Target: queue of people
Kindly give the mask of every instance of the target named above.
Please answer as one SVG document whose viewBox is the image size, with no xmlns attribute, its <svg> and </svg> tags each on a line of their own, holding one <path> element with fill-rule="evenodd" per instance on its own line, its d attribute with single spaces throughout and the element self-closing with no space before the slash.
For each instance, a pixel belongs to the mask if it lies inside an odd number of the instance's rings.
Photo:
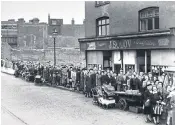
<svg viewBox="0 0 175 125">
<path fill-rule="evenodd" d="M 163 115 L 162 113 L 166 114 L 167 118 L 167 125 L 170 125 L 170 120 L 172 116 L 172 112 L 175 108 L 175 100 L 172 94 L 175 90 L 175 76 L 168 76 L 164 73 L 160 76 L 154 76 L 151 72 L 147 74 L 142 72 L 138 73 L 132 71 L 128 71 L 125 75 L 121 69 L 118 74 L 108 69 L 106 70 L 98 70 L 97 68 L 91 69 L 82 68 L 78 67 L 70 66 L 59 66 L 43 65 L 39 63 L 35 64 L 31 62 L 26 63 L 20 62 L 15 62 L 13 67 L 20 75 L 25 77 L 26 72 L 32 76 L 40 75 L 41 77 L 42 84 L 48 83 L 52 86 L 62 86 L 79 91 L 82 91 L 86 97 L 92 97 L 92 89 L 97 86 L 101 86 L 104 84 L 110 85 L 114 87 L 115 91 L 138 90 L 143 97 L 143 104 L 144 114 L 146 114 L 146 122 L 152 122 L 152 121 L 156 124 L 160 124 L 160 119 Z M 34 82 L 34 77 L 29 79 Z"/>
</svg>

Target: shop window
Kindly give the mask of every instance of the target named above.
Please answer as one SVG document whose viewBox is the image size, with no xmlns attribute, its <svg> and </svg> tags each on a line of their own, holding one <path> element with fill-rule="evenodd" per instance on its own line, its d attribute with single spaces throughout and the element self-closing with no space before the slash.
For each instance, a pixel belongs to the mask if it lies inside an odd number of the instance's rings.
<svg viewBox="0 0 175 125">
<path fill-rule="evenodd" d="M 129 65 L 125 64 L 125 73 L 130 72 L 134 72 L 135 70 L 135 65 Z"/>
<path fill-rule="evenodd" d="M 103 17 L 98 19 L 97 20 L 97 29 L 96 27 L 97 31 L 97 36 L 104 36 L 109 35 L 109 17 Z"/>
<path fill-rule="evenodd" d="M 139 18 L 140 26 L 139 30 L 141 31 L 145 31 L 150 30 L 159 29 L 159 8 L 157 7 L 150 7 L 145 9 L 144 9 L 140 11 L 139 12 Z"/>
<path fill-rule="evenodd" d="M 110 1 L 95 1 L 95 7 L 97 7 L 105 5 L 110 3 Z"/>
<path fill-rule="evenodd" d="M 98 64 L 88 64 L 88 69 L 92 69 L 96 68 L 98 70 L 102 70 L 102 65 Z"/>
</svg>

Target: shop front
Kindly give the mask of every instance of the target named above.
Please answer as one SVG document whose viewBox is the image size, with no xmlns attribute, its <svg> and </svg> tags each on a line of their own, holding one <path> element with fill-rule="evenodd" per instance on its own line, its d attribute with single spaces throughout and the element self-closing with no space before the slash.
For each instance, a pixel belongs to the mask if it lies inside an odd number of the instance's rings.
<svg viewBox="0 0 175 125">
<path fill-rule="evenodd" d="M 96 66 L 100 65 L 100 68 L 103 69 L 109 68 L 118 73 L 122 68 L 125 74 L 128 70 L 139 72 L 149 72 L 154 71 L 157 67 L 158 66 L 164 69 L 164 68 L 171 67 L 175 66 L 175 38 L 174 34 L 165 34 L 161 33 L 160 35 L 156 34 L 156 35 L 152 34 L 144 35 L 146 34 L 131 36 L 133 35 L 121 37 L 118 36 L 116 37 L 94 38 L 91 38 L 79 39 L 81 52 L 82 51 L 86 51 L 86 57 L 87 67 L 92 64 L 96 64 Z"/>
<path fill-rule="evenodd" d="M 153 73 L 157 75 L 162 75 L 160 74 L 164 73 L 165 70 L 172 67 L 175 67 L 175 49 L 170 49 L 166 50 L 151 50 L 151 68 Z"/>
</svg>

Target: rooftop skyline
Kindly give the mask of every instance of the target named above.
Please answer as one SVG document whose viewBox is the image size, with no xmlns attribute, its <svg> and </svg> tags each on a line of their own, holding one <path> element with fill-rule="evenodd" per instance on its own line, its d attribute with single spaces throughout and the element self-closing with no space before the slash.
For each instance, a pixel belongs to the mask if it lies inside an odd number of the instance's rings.
<svg viewBox="0 0 175 125">
<path fill-rule="evenodd" d="M 75 24 L 83 24 L 83 20 L 85 19 L 84 5 L 85 6 L 83 1 L 50 1 L 52 2 L 45 1 L 41 2 L 43 1 L 25 1 L 27 2 L 21 1 L 16 2 L 12 1 L 5 1 L 1 2 L 1 21 L 6 21 L 10 19 L 15 19 L 16 21 L 20 18 L 25 18 L 23 19 L 27 22 L 32 19 L 34 18 L 38 18 L 40 21 L 41 22 L 48 22 L 48 15 L 49 13 L 51 18 L 63 19 L 63 23 L 66 24 L 71 24 L 71 21 L 73 17 L 75 21 Z"/>
</svg>

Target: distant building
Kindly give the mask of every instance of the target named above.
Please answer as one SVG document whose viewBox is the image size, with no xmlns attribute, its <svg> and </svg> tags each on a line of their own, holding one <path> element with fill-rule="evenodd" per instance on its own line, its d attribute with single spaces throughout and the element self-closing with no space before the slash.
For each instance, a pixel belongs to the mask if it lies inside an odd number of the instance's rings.
<svg viewBox="0 0 175 125">
<path fill-rule="evenodd" d="M 2 40 L 5 42 L 9 43 L 10 46 L 15 46 L 15 47 L 12 51 L 12 59 L 15 60 L 19 59 L 22 60 L 41 60 L 52 61 L 53 53 L 53 31 L 57 31 L 56 43 L 56 47 L 65 48 L 63 49 L 57 49 L 57 56 L 57 62 L 62 63 L 66 63 L 65 62 L 69 63 L 78 64 L 82 58 L 81 55 L 79 48 L 78 38 L 82 38 L 85 36 L 84 21 L 83 24 L 75 24 L 75 23 L 74 19 L 71 20 L 71 24 L 63 24 L 63 19 L 56 19 L 50 18 L 50 15 L 48 15 L 48 23 L 41 23 L 39 19 L 38 18 L 34 18 L 30 20 L 27 22 L 22 18 L 18 19 L 18 21 L 13 20 L 3 21 L 2 22 Z M 9 38 L 14 38 L 14 40 L 13 41 Z"/>
<path fill-rule="evenodd" d="M 48 16 L 48 34 L 51 35 L 52 35 L 54 30 L 55 30 L 55 28 L 58 33 L 58 35 L 65 36 L 70 36 L 78 38 L 84 37 L 85 35 L 84 21 L 83 20 L 83 24 L 75 24 L 75 20 L 73 19 L 71 20 L 71 24 L 63 24 L 63 19 L 54 19 L 50 18 L 50 13 Z"/>
<path fill-rule="evenodd" d="M 13 19 L 11 19 L 7 21 L 1 21 L 1 42 L 6 42 L 12 47 L 17 47 L 17 33 L 18 35 L 17 30 L 17 22 Z"/>
<path fill-rule="evenodd" d="M 18 43 L 17 41 L 18 48 L 27 49 L 44 49 L 45 47 L 46 42 L 47 44 L 47 24 L 45 23 L 40 23 L 38 18 L 35 18 L 31 20 L 27 23 L 24 21 L 20 20 L 18 23 Z"/>
<path fill-rule="evenodd" d="M 85 62 L 84 58 L 85 60 L 84 54 L 80 53 L 79 47 L 78 38 L 83 38 L 85 35 L 84 21 L 83 20 L 83 24 L 75 24 L 75 23 L 74 19 L 71 20 L 71 24 L 65 24 L 63 23 L 63 19 L 54 19 L 50 18 L 50 15 L 48 15 L 48 40 L 47 49 L 45 49 L 45 59 L 48 60 L 53 61 L 53 40 L 52 36 L 54 31 L 56 30 L 58 33 L 56 39 L 56 56 L 57 64 L 66 64 L 70 63 L 76 65 L 83 61 Z M 84 65 L 84 63 L 81 64 Z"/>
<path fill-rule="evenodd" d="M 6 42 L 2 41 L 1 44 L 1 59 L 8 60 L 9 62 L 12 58 L 11 57 L 11 46 Z"/>
</svg>

